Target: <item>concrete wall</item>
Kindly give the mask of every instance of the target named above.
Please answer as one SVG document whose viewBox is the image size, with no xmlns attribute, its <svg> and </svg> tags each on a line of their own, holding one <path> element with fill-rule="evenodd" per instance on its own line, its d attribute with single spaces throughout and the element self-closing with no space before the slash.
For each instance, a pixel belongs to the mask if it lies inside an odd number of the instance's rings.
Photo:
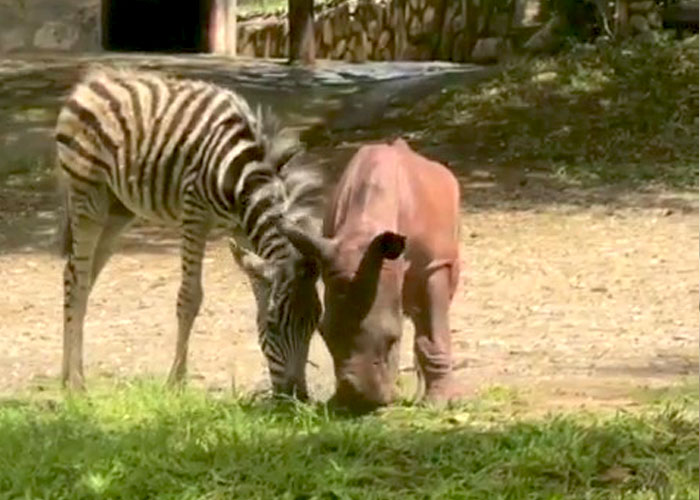
<svg viewBox="0 0 700 500">
<path fill-rule="evenodd" d="M 0 0 L 0 53 L 10 53 L 26 51 L 87 51 L 100 50 L 99 31 L 100 22 L 99 13 L 99 0 Z"/>
</svg>

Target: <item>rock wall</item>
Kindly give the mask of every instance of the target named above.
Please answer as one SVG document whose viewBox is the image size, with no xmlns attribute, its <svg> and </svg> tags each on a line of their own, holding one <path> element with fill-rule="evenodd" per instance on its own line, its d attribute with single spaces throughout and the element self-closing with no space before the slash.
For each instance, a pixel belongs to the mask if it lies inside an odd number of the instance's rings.
<svg viewBox="0 0 700 500">
<path fill-rule="evenodd" d="M 538 9 L 539 0 L 516 0 L 500 2 L 481 2 L 472 15 L 479 38 L 469 43 L 464 34 L 466 26 L 470 21 L 464 11 L 467 1 L 455 0 L 346 0 L 323 5 L 317 9 L 315 17 L 316 50 L 318 58 L 341 59 L 357 62 L 369 60 L 420 60 L 439 59 L 457 61 L 475 60 L 482 61 L 494 60 L 509 52 L 510 44 L 507 36 L 510 31 L 531 22 Z M 288 50 L 288 29 L 284 13 L 239 20 L 238 41 L 239 54 L 251 57 L 286 57 Z M 486 6 L 499 4 L 500 9 L 490 9 Z"/>
<path fill-rule="evenodd" d="M 486 62 L 495 61 L 509 54 L 518 34 L 530 33 L 548 19 L 543 0 L 332 0 L 317 6 L 315 18 L 316 53 L 318 58 L 337 59 L 358 62 L 369 60 L 440 60 Z M 100 51 L 100 0 L 0 0 L 0 54 L 31 51 Z M 288 54 L 288 27 L 285 12 L 239 19 L 236 37 L 237 54 L 250 57 L 286 58 Z M 623 3 L 625 23 L 627 34 L 651 40 L 662 26 L 661 15 L 657 0 L 631 0 Z M 476 33 L 474 37 L 465 36 L 470 31 Z"/>
<path fill-rule="evenodd" d="M 657 4 L 654 0 L 641 1 L 631 2 L 627 5 L 629 29 L 632 35 L 642 39 L 649 39 L 654 37 L 653 31 L 662 28 L 662 17 Z"/>
<path fill-rule="evenodd" d="M 83 51 L 100 50 L 99 29 L 100 22 L 99 13 L 99 0 L 0 0 L 0 54 L 28 51 Z"/>
<path fill-rule="evenodd" d="M 369 60 L 448 60 L 456 62 L 470 61 L 482 63 L 497 61 L 510 53 L 515 45 L 530 50 L 530 45 L 542 44 L 542 35 L 532 36 L 547 21 L 557 20 L 547 10 L 548 2 L 540 0 L 337 0 L 318 7 L 315 18 L 316 53 L 318 58 L 339 59 L 357 62 Z M 286 58 L 288 53 L 288 30 L 285 14 L 281 12 L 265 16 L 239 19 L 237 38 L 238 54 L 249 57 Z M 617 15 L 625 18 L 619 34 L 623 36 L 632 35 L 644 40 L 653 40 L 662 26 L 660 0 L 624 0 L 617 5 L 624 11 Z M 599 6 L 610 3 L 598 0 L 592 3 Z M 612 23 L 614 16 L 611 10 L 609 19 Z"/>
</svg>

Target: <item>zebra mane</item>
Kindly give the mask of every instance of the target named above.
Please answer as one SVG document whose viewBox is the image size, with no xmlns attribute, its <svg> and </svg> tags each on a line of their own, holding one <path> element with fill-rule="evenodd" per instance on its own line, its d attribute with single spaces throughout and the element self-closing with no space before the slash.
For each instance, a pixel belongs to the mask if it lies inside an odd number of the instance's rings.
<svg viewBox="0 0 700 500">
<path fill-rule="evenodd" d="M 300 140 L 298 132 L 288 127 L 283 127 L 279 119 L 268 109 L 264 112 L 259 105 L 257 111 L 259 132 L 265 143 L 265 163 L 271 167 L 281 181 L 284 189 L 284 202 L 283 213 L 288 220 L 305 226 L 309 229 L 320 232 L 320 226 L 324 201 L 324 190 L 326 182 L 321 170 L 312 165 L 299 161 L 306 149 Z"/>
</svg>

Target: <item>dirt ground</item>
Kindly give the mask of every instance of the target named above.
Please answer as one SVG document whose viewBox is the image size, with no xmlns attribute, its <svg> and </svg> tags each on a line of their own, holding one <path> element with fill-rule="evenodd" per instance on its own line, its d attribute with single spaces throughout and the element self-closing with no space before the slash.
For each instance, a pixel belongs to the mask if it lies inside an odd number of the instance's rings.
<svg viewBox="0 0 700 500">
<path fill-rule="evenodd" d="M 514 386 L 542 408 L 617 406 L 634 404 L 639 389 L 668 386 L 698 371 L 698 193 L 609 189 L 589 190 L 566 189 L 532 173 L 465 165 L 454 151 L 450 163 L 463 183 L 462 250 L 463 274 L 451 312 L 456 375 L 469 394 L 495 384 Z M 55 251 L 55 231 L 60 208 L 50 179 L 21 172 L 0 178 L 0 370 L 0 394 L 54 385 L 60 371 L 62 332 L 62 261 Z M 88 385 L 102 377 L 167 374 L 175 349 L 175 299 L 179 282 L 178 237 L 173 231 L 146 225 L 132 229 L 102 274 L 91 297 L 85 329 L 85 360 Z M 232 261 L 223 237 L 213 237 L 207 252 L 204 273 L 205 299 L 191 338 L 189 374 L 193 384 L 228 390 L 233 382 L 242 390 L 265 389 L 268 379 L 254 327 L 255 305 L 247 282 Z M 329 395 L 333 382 L 330 360 L 319 337 L 314 337 L 308 375 L 312 395 L 321 399 Z M 355 149 L 353 145 L 331 151 L 311 151 L 310 159 L 338 169 Z M 412 380 L 411 329 L 406 322 L 402 361 L 406 381 Z M 451 155 L 444 149 L 426 153 L 443 159 Z"/>
<path fill-rule="evenodd" d="M 668 386 L 688 374 L 697 373 L 698 297 L 698 214 L 693 196 L 674 193 L 627 194 L 612 201 L 600 194 L 577 199 L 574 193 L 563 193 L 572 201 L 536 204 L 527 197 L 541 198 L 548 190 L 532 182 L 516 191 L 494 187 L 493 173 L 474 171 L 466 184 L 462 228 L 462 281 L 451 311 L 457 377 L 471 391 L 497 384 L 514 385 L 549 406 L 632 404 L 637 388 Z M 13 187 L 4 183 L 3 199 L 16 201 L 3 212 L 0 239 L 0 314 L 3 320 L 0 326 L 0 393 L 44 385 L 58 376 L 61 356 L 62 262 L 53 250 L 57 203 L 48 182 Z M 86 366 L 88 382 L 101 376 L 118 377 L 146 374 L 166 375 L 175 348 L 175 298 L 179 280 L 177 234 L 161 228 L 142 226 L 132 229 L 102 275 L 92 295 L 86 326 Z M 211 240 L 205 263 L 205 300 L 191 339 L 190 368 L 192 382 L 214 388 L 230 389 L 232 380 L 243 390 L 265 389 L 267 382 L 265 367 L 256 343 L 254 302 L 246 280 L 232 262 L 223 237 Z M 313 395 L 323 398 L 333 389 L 330 362 L 320 338 L 315 336 L 308 374 Z M 411 332 L 407 322 L 401 362 L 408 378 L 412 377 Z"/>
</svg>

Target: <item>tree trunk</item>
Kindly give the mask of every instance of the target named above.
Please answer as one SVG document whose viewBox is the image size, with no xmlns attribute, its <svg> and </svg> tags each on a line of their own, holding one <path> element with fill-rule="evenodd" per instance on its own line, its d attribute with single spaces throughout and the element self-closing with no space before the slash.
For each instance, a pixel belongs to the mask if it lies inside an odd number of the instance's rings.
<svg viewBox="0 0 700 500">
<path fill-rule="evenodd" d="M 627 36 L 628 32 L 628 9 L 627 0 L 616 0 L 615 9 L 615 33 L 618 38 Z"/>
<path fill-rule="evenodd" d="M 290 62 L 300 61 L 306 65 L 312 65 L 315 61 L 314 13 L 313 12 L 313 0 L 288 0 L 289 42 L 289 58 Z"/>
<path fill-rule="evenodd" d="M 476 44 L 478 36 L 479 14 L 479 5 L 476 0 L 462 0 L 462 7 L 465 18 L 464 29 L 465 59 L 469 61 L 473 49 Z"/>
</svg>

